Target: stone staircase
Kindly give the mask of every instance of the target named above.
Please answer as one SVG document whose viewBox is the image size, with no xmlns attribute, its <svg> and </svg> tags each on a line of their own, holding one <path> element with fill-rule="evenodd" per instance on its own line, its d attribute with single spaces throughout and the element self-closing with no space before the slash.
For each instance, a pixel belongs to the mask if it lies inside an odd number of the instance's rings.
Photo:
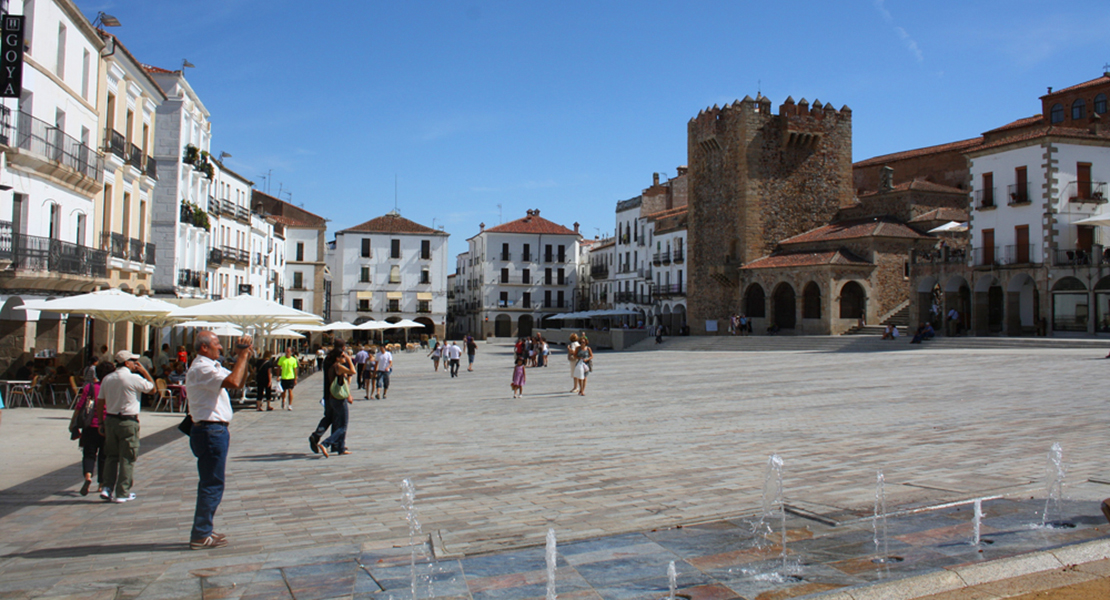
<svg viewBox="0 0 1110 600">
<path fill-rule="evenodd" d="M 1004 349 L 1081 349 L 1090 350 L 1093 358 L 1102 358 L 1110 348 L 1110 339 L 1073 338 L 1017 337 L 938 337 L 920 344 L 909 344 L 911 337 L 905 336 L 892 340 L 881 340 L 881 327 L 878 334 L 872 335 L 814 336 L 793 335 L 717 336 L 690 336 L 666 337 L 663 344 L 657 345 L 652 337 L 625 349 L 626 353 L 661 350 L 672 351 L 769 352 L 779 351 L 792 352 L 863 352 L 965 349 L 981 350 Z"/>
<path fill-rule="evenodd" d="M 862 327 L 854 326 L 840 335 L 863 335 L 870 336 L 872 335 L 881 337 L 885 330 L 886 325 L 893 325 L 898 329 L 900 334 L 904 336 L 910 333 L 910 327 L 909 318 L 910 306 L 908 300 L 897 310 L 889 315 L 878 325 L 866 325 Z"/>
</svg>

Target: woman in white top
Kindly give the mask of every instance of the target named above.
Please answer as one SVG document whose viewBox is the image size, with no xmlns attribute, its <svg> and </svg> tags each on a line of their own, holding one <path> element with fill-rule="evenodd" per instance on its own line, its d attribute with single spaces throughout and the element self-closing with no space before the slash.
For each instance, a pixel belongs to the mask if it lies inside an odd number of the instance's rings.
<svg viewBox="0 0 1110 600">
<path fill-rule="evenodd" d="M 578 379 L 575 375 L 575 370 L 577 362 L 577 358 L 576 354 L 578 346 L 578 338 L 577 334 L 570 334 L 570 342 L 567 347 L 567 354 L 570 364 L 573 383 L 571 394 L 579 390 L 579 383 Z"/>
</svg>

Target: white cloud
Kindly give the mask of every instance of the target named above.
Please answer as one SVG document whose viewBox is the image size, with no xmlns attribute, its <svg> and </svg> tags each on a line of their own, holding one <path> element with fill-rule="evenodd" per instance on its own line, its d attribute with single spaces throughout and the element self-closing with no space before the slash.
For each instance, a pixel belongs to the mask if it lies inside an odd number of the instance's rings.
<svg viewBox="0 0 1110 600">
<path fill-rule="evenodd" d="M 924 56 L 918 44 L 903 27 L 895 25 L 893 17 L 889 10 L 885 6 L 885 0 L 873 0 L 873 5 L 880 14 L 885 23 L 892 26 L 895 32 L 901 40 L 906 48 L 915 58 L 918 63 L 924 63 Z"/>
</svg>

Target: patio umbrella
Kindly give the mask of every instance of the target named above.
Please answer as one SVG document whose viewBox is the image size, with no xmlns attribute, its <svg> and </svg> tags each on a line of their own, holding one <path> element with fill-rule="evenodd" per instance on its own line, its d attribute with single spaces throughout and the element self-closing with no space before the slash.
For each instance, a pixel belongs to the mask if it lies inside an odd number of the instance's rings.
<svg viewBox="0 0 1110 600">
<path fill-rule="evenodd" d="M 401 319 L 400 321 L 390 324 L 390 328 L 401 328 L 405 330 L 405 343 L 408 344 L 408 329 L 415 328 L 423 328 L 425 325 L 408 319 Z"/>
<path fill-rule="evenodd" d="M 1100 213 L 1084 219 L 1073 222 L 1076 224 L 1095 225 L 1104 226 L 1110 226 L 1110 213 Z"/>
<path fill-rule="evenodd" d="M 270 333 L 270 337 L 276 339 L 304 339 L 306 336 L 296 331 L 289 327 L 282 327 Z"/>
<path fill-rule="evenodd" d="M 966 232 L 968 229 L 968 223 L 964 223 L 953 221 L 949 222 L 928 231 L 928 233 L 955 232 Z"/>
<path fill-rule="evenodd" d="M 322 331 L 347 331 L 354 330 L 358 328 L 356 325 L 346 322 L 338 321 L 340 322 L 335 322 L 324 325 Z"/>
<path fill-rule="evenodd" d="M 130 294 L 117 289 L 108 289 L 80 295 L 58 298 L 37 303 L 33 308 L 44 311 L 73 314 L 83 314 L 110 323 L 128 321 L 142 325 L 150 324 L 153 320 L 166 318 L 177 307 L 166 302 Z"/>
<path fill-rule="evenodd" d="M 316 315 L 288 307 L 269 300 L 244 294 L 221 300 L 180 309 L 174 312 L 172 316 L 185 320 L 198 319 L 231 323 L 265 336 L 282 327 L 297 324 L 318 324 L 323 320 Z"/>
</svg>

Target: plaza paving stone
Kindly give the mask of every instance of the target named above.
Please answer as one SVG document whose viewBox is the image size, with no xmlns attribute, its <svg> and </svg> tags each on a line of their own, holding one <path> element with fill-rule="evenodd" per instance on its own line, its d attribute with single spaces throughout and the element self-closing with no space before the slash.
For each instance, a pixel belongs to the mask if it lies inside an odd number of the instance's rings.
<svg viewBox="0 0 1110 600">
<path fill-rule="evenodd" d="M 1101 538 L 1106 533 L 1095 501 L 1108 494 L 1110 486 L 1088 482 L 1110 476 L 1104 455 L 1106 428 L 1102 353 L 1086 349 L 921 349 L 911 352 L 815 352 L 667 351 L 598 353 L 585 397 L 569 394 L 569 365 L 556 355 L 547 369 L 529 369 L 524 399 L 512 400 L 510 348 L 483 343 L 475 370 L 451 379 L 420 353 L 398 355 L 389 399 L 354 402 L 348 443 L 355 454 L 324 459 L 310 453 L 306 438 L 319 417 L 320 376 L 309 376 L 297 388 L 296 411 L 235 414 L 227 488 L 216 527 L 231 537 L 229 548 L 191 553 L 186 546 L 196 485 L 195 464 L 184 438 L 170 439 L 143 454 L 136 468 L 136 502 L 115 506 L 79 496 L 78 449 L 64 437 L 65 420 L 52 413 L 35 421 L 50 444 L 9 443 L 11 426 L 36 414 L 27 408 L 5 411 L 0 444 L 6 463 L 43 452 L 62 464 L 0 493 L 0 598 L 64 597 L 249 598 L 408 597 L 408 529 L 399 500 L 401 479 L 413 480 L 423 532 L 436 534 L 442 558 L 428 568 L 434 584 L 421 596 L 508 599 L 544 596 L 543 537 L 553 527 L 560 539 L 561 598 L 655 598 L 666 589 L 666 564 L 675 559 L 683 589 L 694 598 L 756 597 L 766 593 L 817 593 Z M 789 516 L 788 556 L 805 563 L 802 581 L 784 586 L 767 580 L 779 548 L 751 533 L 750 517 L 760 509 L 766 459 L 773 451 L 784 458 L 785 503 L 798 514 Z M 1052 442 L 1061 442 L 1068 467 L 1062 513 L 1078 525 L 1068 530 L 1029 530 L 1044 505 L 1046 457 Z M 891 549 L 904 554 L 904 563 L 876 569 L 870 521 L 877 469 L 885 473 Z M 983 537 L 997 537 L 980 553 L 965 543 L 970 533 L 968 505 L 910 514 L 914 509 L 979 496 L 1006 496 L 988 503 Z"/>
</svg>

